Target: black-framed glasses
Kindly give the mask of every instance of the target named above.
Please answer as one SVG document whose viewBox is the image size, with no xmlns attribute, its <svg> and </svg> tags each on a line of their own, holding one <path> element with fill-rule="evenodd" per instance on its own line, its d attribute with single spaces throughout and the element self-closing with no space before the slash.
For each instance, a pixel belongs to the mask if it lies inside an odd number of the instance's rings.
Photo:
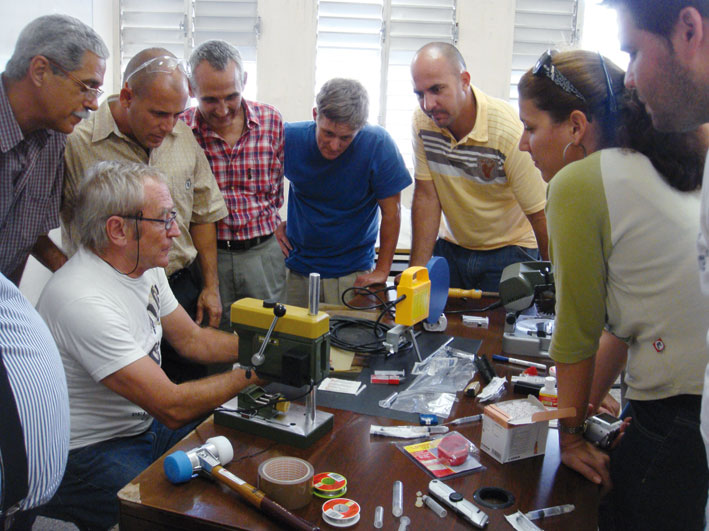
<svg viewBox="0 0 709 531">
<path fill-rule="evenodd" d="M 57 62 L 49 57 L 45 57 L 48 61 L 81 88 L 82 92 L 93 99 L 97 99 L 105 92 L 98 88 L 94 88 L 89 86 L 85 83 L 79 79 L 66 69 Z"/>
<path fill-rule="evenodd" d="M 586 103 L 586 99 L 574 85 L 553 65 L 552 60 L 553 50 L 546 50 L 540 57 L 537 62 L 532 71 L 534 76 L 544 76 L 551 80 L 553 83 L 566 92 L 576 97 Z"/>
<path fill-rule="evenodd" d="M 613 89 L 611 79 L 602 54 L 598 52 L 599 57 L 602 68 L 605 76 L 608 98 L 608 109 L 610 114 L 615 114 L 618 108 L 617 103 L 616 97 Z"/>
<path fill-rule="evenodd" d="M 178 68 L 188 79 L 190 76 L 190 69 L 189 65 L 185 60 L 170 56 L 158 56 L 144 62 L 126 77 L 124 83 L 126 83 L 139 72 L 144 70 L 148 73 L 164 73 L 171 74 Z"/>
<path fill-rule="evenodd" d="M 170 230 L 177 217 L 177 212 L 173 210 L 166 219 L 156 218 L 148 218 L 143 216 L 141 211 L 136 215 L 120 215 L 120 217 L 127 219 L 132 219 L 140 221 L 147 221 L 156 222 L 164 224 L 165 230 L 168 231 Z"/>
</svg>

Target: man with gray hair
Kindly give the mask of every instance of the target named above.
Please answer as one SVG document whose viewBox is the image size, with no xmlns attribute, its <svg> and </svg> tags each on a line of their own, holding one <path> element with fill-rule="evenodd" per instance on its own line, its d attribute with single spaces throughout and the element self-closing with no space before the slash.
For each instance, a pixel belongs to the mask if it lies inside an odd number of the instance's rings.
<svg viewBox="0 0 709 531">
<path fill-rule="evenodd" d="M 0 272 L 18 285 L 30 253 L 53 272 L 66 262 L 66 257 L 48 237 L 48 232 L 59 225 L 59 211 L 64 167 L 62 157 L 67 135 L 90 111 L 96 109 L 109 52 L 101 38 L 89 27 L 75 18 L 59 14 L 40 17 L 29 23 L 20 33 L 12 56 L 5 67 L 0 85 L 0 184 Z"/>
<path fill-rule="evenodd" d="M 234 301 L 244 297 L 278 300 L 282 299 L 285 283 L 285 265 L 280 248 L 273 234 L 280 223 L 279 210 L 283 204 L 283 160 L 284 138 L 283 123 L 280 113 L 272 106 L 242 99 L 247 76 L 238 50 L 226 41 L 212 40 L 199 45 L 190 56 L 191 77 L 190 82 L 191 94 L 198 100 L 198 106 L 186 110 L 182 118 L 192 129 L 196 140 L 204 150 L 229 210 L 229 215 L 217 223 L 217 250 L 220 296 L 223 307 L 221 329 L 229 330 L 230 306 Z"/>
<path fill-rule="evenodd" d="M 48 282 L 38 302 L 38 310 L 55 339 L 66 371 L 71 419 L 70 448 L 66 471 L 56 495 L 42 510 L 42 514 L 76 522 L 81 528 L 105 529 L 116 523 L 118 516 L 117 491 L 194 428 L 197 421 L 242 390 L 248 383 L 243 371 L 236 370 L 180 384 L 173 383 L 161 368 L 161 336 L 165 336 L 181 355 L 199 362 L 212 361 L 235 363 L 238 355 L 238 339 L 235 335 L 195 324 L 172 294 L 165 271 L 173 242 L 180 234 L 178 215 L 165 178 L 158 169 L 140 164 L 112 161 L 97 164 L 82 183 L 77 202 L 77 223 L 81 247 Z"/>
<path fill-rule="evenodd" d="M 366 124 L 368 113 L 368 98 L 365 88 L 355 80 L 335 78 L 325 83 L 317 95 L 312 121 L 286 124 L 285 174 L 291 183 L 288 202 L 288 221 L 281 224 L 276 234 L 286 260 L 287 272 L 287 302 L 307 307 L 308 295 L 308 277 L 311 272 L 319 273 L 322 280 L 321 298 L 326 303 L 339 304 L 344 289 L 385 282 L 390 272 L 400 228 L 400 191 L 411 183 L 411 177 L 393 140 L 383 128 Z M 380 250 L 374 270 L 375 245 L 379 228 Z M 380 209 L 382 222 L 377 224 Z"/>
<path fill-rule="evenodd" d="M 211 326 L 219 326 L 222 309 L 219 295 L 216 259 L 216 222 L 227 215 L 227 209 L 203 151 L 195 140 L 191 130 L 179 118 L 188 100 L 187 66 L 166 49 L 150 48 L 140 52 L 129 61 L 124 74 L 124 84 L 119 95 L 110 96 L 89 119 L 82 123 L 67 140 L 65 159 L 67 168 L 64 184 L 62 211 L 63 238 L 70 253 L 75 251 L 79 238 L 72 220 L 77 213 L 75 202 L 79 183 L 90 167 L 101 160 L 121 160 L 147 164 L 159 169 L 168 176 L 170 192 L 176 204 L 180 234 L 176 236 L 167 265 L 167 273 L 171 287 L 181 305 L 200 325 L 204 319 Z M 184 362 L 169 345 L 163 345 L 164 369 L 177 382 L 206 375 L 206 368 Z"/>
</svg>

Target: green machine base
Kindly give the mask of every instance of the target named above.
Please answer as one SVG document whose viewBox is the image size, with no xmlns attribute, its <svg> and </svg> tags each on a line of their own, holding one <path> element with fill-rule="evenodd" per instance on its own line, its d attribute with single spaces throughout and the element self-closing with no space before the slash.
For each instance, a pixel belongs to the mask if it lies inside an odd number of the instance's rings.
<svg viewBox="0 0 709 531">
<path fill-rule="evenodd" d="M 307 448 L 333 428 L 333 414 L 314 409 L 314 414 L 309 414 L 307 408 L 301 405 L 292 403 L 288 412 L 277 417 L 269 419 L 226 411 L 214 411 L 214 423 L 270 439 L 299 448 Z"/>
</svg>

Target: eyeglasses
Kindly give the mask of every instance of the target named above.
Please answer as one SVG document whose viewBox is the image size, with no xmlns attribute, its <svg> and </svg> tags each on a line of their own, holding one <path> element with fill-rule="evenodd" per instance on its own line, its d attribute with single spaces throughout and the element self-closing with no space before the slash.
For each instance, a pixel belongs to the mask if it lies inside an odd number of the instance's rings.
<svg viewBox="0 0 709 531">
<path fill-rule="evenodd" d="M 144 70 L 148 73 L 164 73 L 171 74 L 178 68 L 186 77 L 190 78 L 190 69 L 188 64 L 185 60 L 170 56 L 159 56 L 148 60 L 139 66 L 125 78 L 125 83 L 126 83 L 139 72 Z"/>
<path fill-rule="evenodd" d="M 617 102 L 615 94 L 613 90 L 612 85 L 611 79 L 609 73 L 607 69 L 603 55 L 599 52 L 598 54 L 600 59 L 600 61 L 605 77 L 607 89 L 608 97 L 608 109 L 610 114 L 615 114 L 617 111 Z"/>
<path fill-rule="evenodd" d="M 151 218 L 143 217 L 142 212 L 139 212 L 138 215 L 120 215 L 120 217 L 127 219 L 132 219 L 140 221 L 148 221 L 160 223 L 163 223 L 166 231 L 170 230 L 177 217 L 177 211 L 171 211 L 167 219 Z"/>
<path fill-rule="evenodd" d="M 586 99 L 574 85 L 552 64 L 552 50 L 546 50 L 541 56 L 532 70 L 533 76 L 545 76 L 560 88 L 566 92 L 576 97 L 586 103 Z"/>
<path fill-rule="evenodd" d="M 45 57 L 48 61 L 81 88 L 82 92 L 93 99 L 97 99 L 105 92 L 98 88 L 94 88 L 90 87 L 67 70 L 54 60 L 48 57 Z"/>
</svg>

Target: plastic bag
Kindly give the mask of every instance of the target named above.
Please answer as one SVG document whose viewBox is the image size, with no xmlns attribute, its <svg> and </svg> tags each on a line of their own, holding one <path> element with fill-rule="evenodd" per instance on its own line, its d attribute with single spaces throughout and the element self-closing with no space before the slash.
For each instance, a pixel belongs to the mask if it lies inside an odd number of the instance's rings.
<svg viewBox="0 0 709 531">
<path fill-rule="evenodd" d="M 448 417 L 455 401 L 457 391 L 462 391 L 475 374 L 475 367 L 471 356 L 462 356 L 456 353 L 454 349 L 441 348 L 419 365 L 420 372 L 411 385 L 404 391 L 400 392 L 395 401 L 390 405 L 391 409 L 412 413 L 434 414 L 444 418 Z"/>
</svg>

